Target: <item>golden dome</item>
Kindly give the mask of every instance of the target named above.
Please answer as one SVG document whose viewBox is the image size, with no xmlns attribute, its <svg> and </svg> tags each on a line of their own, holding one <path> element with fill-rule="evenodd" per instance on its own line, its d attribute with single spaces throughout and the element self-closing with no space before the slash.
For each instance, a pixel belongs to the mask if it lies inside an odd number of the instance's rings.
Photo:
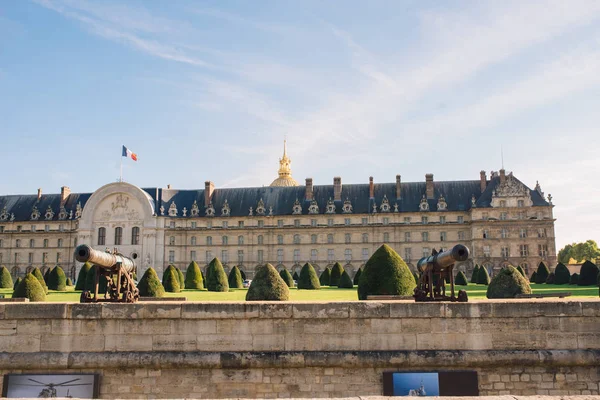
<svg viewBox="0 0 600 400">
<path fill-rule="evenodd" d="M 286 147 L 286 142 L 284 139 L 284 148 L 283 157 L 279 160 L 280 166 L 278 171 L 279 177 L 273 181 L 270 185 L 272 187 L 284 187 L 299 186 L 298 182 L 292 178 L 291 173 L 291 167 L 290 169 L 291 159 L 287 156 Z"/>
</svg>

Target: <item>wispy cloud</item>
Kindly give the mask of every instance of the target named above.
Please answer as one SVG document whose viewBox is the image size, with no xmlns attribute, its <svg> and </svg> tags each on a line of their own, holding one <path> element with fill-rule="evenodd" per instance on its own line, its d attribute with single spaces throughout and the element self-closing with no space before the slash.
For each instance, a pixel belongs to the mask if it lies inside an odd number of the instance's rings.
<svg viewBox="0 0 600 400">
<path fill-rule="evenodd" d="M 255 18 L 248 18 L 235 14 L 212 8 L 192 8 L 191 11 L 197 15 L 204 16 L 228 22 L 232 24 L 244 26 L 269 33 L 275 33 L 279 34 L 284 33 L 289 33 L 293 31 L 293 28 L 286 24 L 262 21 Z"/>
</svg>

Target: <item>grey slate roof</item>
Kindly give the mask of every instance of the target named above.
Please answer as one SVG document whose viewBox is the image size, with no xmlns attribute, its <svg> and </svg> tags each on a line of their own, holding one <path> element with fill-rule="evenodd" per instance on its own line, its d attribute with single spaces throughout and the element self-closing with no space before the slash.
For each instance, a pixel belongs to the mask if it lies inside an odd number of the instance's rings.
<svg viewBox="0 0 600 400">
<path fill-rule="evenodd" d="M 216 216 L 220 216 L 225 199 L 229 204 L 231 216 L 248 216 L 250 206 L 255 211 L 258 203 L 262 197 L 268 215 L 269 207 L 273 207 L 273 215 L 292 215 L 294 202 L 298 199 L 302 206 L 302 214 L 307 215 L 310 202 L 305 200 L 305 186 L 295 187 L 259 187 L 214 189 L 212 200 Z M 396 190 L 395 183 L 380 183 L 374 185 L 374 198 L 369 198 L 369 184 L 346 184 L 342 186 L 342 201 L 336 201 L 336 214 L 341 214 L 344 200 L 348 199 L 352 205 L 354 214 L 372 213 L 373 204 L 377 204 L 377 213 L 385 195 L 389 201 L 391 212 L 397 203 L 400 212 L 417 212 L 422 197 L 426 192 L 426 182 L 408 182 L 401 184 L 401 198 L 396 198 Z M 480 194 L 480 180 L 460 181 L 444 181 L 434 182 L 434 199 L 428 200 L 430 210 L 436 210 L 438 198 L 443 194 L 449 211 L 468 211 L 471 207 L 471 196 L 476 195 L 476 207 L 490 207 L 493 190 L 499 185 L 500 179 L 496 176 L 488 181 L 486 190 Z M 57 220 L 60 207 L 60 194 L 46 194 L 38 202 L 37 195 L 14 195 L 0 196 L 0 214 L 5 206 L 9 215 L 14 212 L 15 221 L 31 221 L 32 206 L 36 205 L 41 214 L 39 221 L 45 221 L 44 215 L 49 204 L 55 214 L 53 220 Z M 182 217 L 182 208 L 187 207 L 189 217 L 194 200 L 198 203 L 201 217 L 205 215 L 204 200 L 204 189 L 194 190 L 183 190 L 156 188 L 142 188 L 155 201 L 155 211 L 160 214 L 160 206 L 164 207 L 166 217 L 170 204 L 174 201 L 178 210 L 178 217 Z M 334 197 L 334 185 L 314 185 L 313 190 L 314 198 L 317 202 L 320 214 L 325 213 L 327 202 Z M 83 208 L 92 193 L 70 193 L 65 205 L 66 210 L 75 212 L 76 205 L 80 202 Z M 529 189 L 534 206 L 547 206 L 550 204 L 536 191 Z"/>
</svg>

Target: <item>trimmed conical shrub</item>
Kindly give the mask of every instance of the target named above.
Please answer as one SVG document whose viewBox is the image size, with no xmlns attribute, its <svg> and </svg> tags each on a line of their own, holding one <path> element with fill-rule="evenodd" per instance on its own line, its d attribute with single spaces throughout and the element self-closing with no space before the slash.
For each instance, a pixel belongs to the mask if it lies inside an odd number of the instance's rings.
<svg viewBox="0 0 600 400">
<path fill-rule="evenodd" d="M 529 280 L 530 280 L 531 283 L 536 283 L 537 277 L 537 271 L 534 271 L 531 276 Z"/>
<path fill-rule="evenodd" d="M 289 300 L 289 290 L 288 286 L 281 277 L 275 268 L 270 263 L 257 268 L 256 273 L 246 295 L 246 301 L 285 301 Z"/>
<path fill-rule="evenodd" d="M 321 274 L 319 278 L 320 285 L 323 286 L 330 286 L 331 272 L 331 271 L 329 267 L 326 267 L 324 271 Z"/>
<path fill-rule="evenodd" d="M 82 266 L 79 272 L 76 283 L 75 290 L 85 290 L 87 273 L 88 273 L 92 266 L 89 262 L 85 262 Z"/>
<path fill-rule="evenodd" d="M 332 286 L 338 286 L 339 280 L 344 271 L 344 269 L 340 263 L 336 262 L 333 266 L 331 270 L 331 273 L 329 285 Z"/>
<path fill-rule="evenodd" d="M 165 271 L 164 270 L 162 284 L 166 292 L 177 293 L 181 291 L 178 273 L 176 269 L 173 265 L 169 265 Z"/>
<path fill-rule="evenodd" d="M 49 281 L 51 272 L 53 268 L 54 267 L 48 267 L 43 275 L 45 281 L 47 285 L 49 285 Z"/>
<path fill-rule="evenodd" d="M 293 273 L 293 278 L 295 281 L 299 281 L 299 276 L 297 272 L 297 271 Z"/>
<path fill-rule="evenodd" d="M 234 288 L 239 289 L 243 288 L 243 281 L 239 268 L 235 265 L 231 270 L 229 274 L 228 279 L 229 288 Z"/>
<path fill-rule="evenodd" d="M 292 276 L 287 269 L 283 268 L 279 273 L 281 278 L 282 278 L 289 288 L 293 288 L 295 286 L 294 284 L 294 280 Z"/>
<path fill-rule="evenodd" d="M 297 280 L 298 284 L 298 289 L 306 289 L 311 290 L 320 289 L 320 285 L 319 280 L 313 266 L 309 263 L 306 263 L 301 270 L 299 279 Z"/>
<path fill-rule="evenodd" d="M 489 284 L 486 295 L 488 299 L 509 298 L 515 298 L 517 294 L 531 294 L 532 292 L 530 285 L 517 269 L 512 266 L 507 266 L 494 276 L 494 277 Z"/>
<path fill-rule="evenodd" d="M 99 267 L 95 265 L 87 272 L 86 276 L 85 289 L 93 293 L 95 289 L 95 277 Z M 106 293 L 107 289 L 107 280 L 104 275 L 100 275 L 99 280 L 98 295 Z"/>
<path fill-rule="evenodd" d="M 185 278 L 183 273 L 177 266 L 176 268 L 177 276 L 179 281 L 180 289 L 182 291 L 185 286 Z"/>
<path fill-rule="evenodd" d="M 552 271 L 548 276 L 548 277 L 545 283 L 548 284 L 554 284 L 555 282 L 555 275 Z"/>
<path fill-rule="evenodd" d="M 524 270 L 521 265 L 520 265 L 516 268 L 518 272 L 520 272 L 523 277 L 527 278 L 527 277 Z"/>
<path fill-rule="evenodd" d="M 207 281 L 206 286 L 209 291 L 220 292 L 225 292 L 229 291 L 228 279 L 223 267 L 219 259 L 215 257 L 210 263 L 207 270 Z"/>
<path fill-rule="evenodd" d="M 66 276 L 63 269 L 57 265 L 51 270 L 49 278 L 48 285 L 49 289 L 59 291 L 66 291 Z"/>
<path fill-rule="evenodd" d="M 479 270 L 480 268 L 478 264 L 476 264 L 473 270 L 470 282 L 475 284 L 477 283 Z"/>
<path fill-rule="evenodd" d="M 194 260 L 188 266 L 185 277 L 185 289 L 204 289 L 204 283 L 201 271 L 198 265 Z"/>
<path fill-rule="evenodd" d="M 1 266 L 0 269 L 0 288 L 13 288 L 14 284 L 10 272 L 5 266 Z"/>
<path fill-rule="evenodd" d="M 535 283 L 541 284 L 546 283 L 546 281 L 550 272 L 547 266 L 544 262 L 540 262 L 538 266 Z"/>
<path fill-rule="evenodd" d="M 590 286 L 598 284 L 598 280 L 599 268 L 595 264 L 590 261 L 585 261 L 582 265 L 580 270 L 579 277 L 578 286 Z"/>
<path fill-rule="evenodd" d="M 579 274 L 577 273 L 573 273 L 570 278 L 570 285 L 578 285 L 579 281 Z"/>
<path fill-rule="evenodd" d="M 563 284 L 569 284 L 570 280 L 570 272 L 566 266 L 562 263 L 558 263 L 556 267 L 554 272 L 555 276 L 554 280 L 554 284 L 562 285 Z"/>
<path fill-rule="evenodd" d="M 164 297 L 165 291 L 163 286 L 160 281 L 156 272 L 153 268 L 148 268 L 142 277 L 138 284 L 139 294 L 143 297 L 155 297 L 159 298 Z"/>
<path fill-rule="evenodd" d="M 73 282 L 72 282 L 71 278 L 67 277 L 66 280 L 66 286 L 73 286 Z"/>
<path fill-rule="evenodd" d="M 353 279 L 353 283 L 354 285 L 358 285 L 359 280 L 360 276 L 362 273 L 362 268 L 359 268 L 356 273 Z"/>
<path fill-rule="evenodd" d="M 28 273 L 23 280 L 22 280 L 14 291 L 12 297 L 15 298 L 26 298 L 33 302 L 40 302 L 46 300 L 46 293 L 39 280 L 32 273 Z"/>
<path fill-rule="evenodd" d="M 37 267 L 33 269 L 32 274 L 32 275 L 36 277 L 40 283 L 40 284 L 44 290 L 45 294 L 48 294 L 48 288 L 46 283 L 40 270 Z"/>
<path fill-rule="evenodd" d="M 353 288 L 353 283 L 352 279 L 347 272 L 348 271 L 344 271 L 338 282 L 338 288 Z"/>
<path fill-rule="evenodd" d="M 387 244 L 384 244 L 374 252 L 365 265 L 359 280 L 358 291 L 359 300 L 366 300 L 368 295 L 412 295 L 416 286 L 416 282 L 412 273 L 402 258 Z"/>
<path fill-rule="evenodd" d="M 479 269 L 477 277 L 477 284 L 489 285 L 490 281 L 490 277 L 486 267 L 482 265 Z"/>
<path fill-rule="evenodd" d="M 16 289 L 20 283 L 21 283 L 23 279 L 20 277 L 18 277 L 15 282 L 13 286 L 13 291 L 16 290 Z"/>
<path fill-rule="evenodd" d="M 420 277 L 418 272 L 414 271 L 412 273 L 416 283 L 418 285 Z"/>
<path fill-rule="evenodd" d="M 247 278 L 245 273 L 242 269 L 238 269 L 240 270 L 241 278 L 242 276 L 242 281 L 245 281 Z"/>
<path fill-rule="evenodd" d="M 466 286 L 469 284 L 465 275 L 462 271 L 458 271 L 458 272 L 455 277 L 455 285 Z"/>
</svg>

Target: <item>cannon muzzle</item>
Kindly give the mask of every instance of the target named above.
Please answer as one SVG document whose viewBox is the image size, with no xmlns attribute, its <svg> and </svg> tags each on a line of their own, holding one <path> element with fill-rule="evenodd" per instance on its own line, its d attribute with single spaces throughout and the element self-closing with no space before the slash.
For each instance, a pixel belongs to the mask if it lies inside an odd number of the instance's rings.
<svg viewBox="0 0 600 400">
<path fill-rule="evenodd" d="M 135 269 L 135 262 L 131 259 L 120 254 L 113 254 L 92 249 L 89 245 L 81 244 L 75 250 L 75 257 L 78 262 L 89 262 L 102 268 L 110 268 L 120 263 L 122 267 L 128 272 L 133 272 Z"/>
<path fill-rule="evenodd" d="M 429 264 L 433 264 L 434 268 L 445 268 L 457 262 L 464 261 L 468 259 L 469 255 L 469 250 L 465 245 L 458 244 L 451 249 L 431 256 L 422 258 L 417 265 L 418 269 L 421 270 L 424 265 Z"/>
</svg>

